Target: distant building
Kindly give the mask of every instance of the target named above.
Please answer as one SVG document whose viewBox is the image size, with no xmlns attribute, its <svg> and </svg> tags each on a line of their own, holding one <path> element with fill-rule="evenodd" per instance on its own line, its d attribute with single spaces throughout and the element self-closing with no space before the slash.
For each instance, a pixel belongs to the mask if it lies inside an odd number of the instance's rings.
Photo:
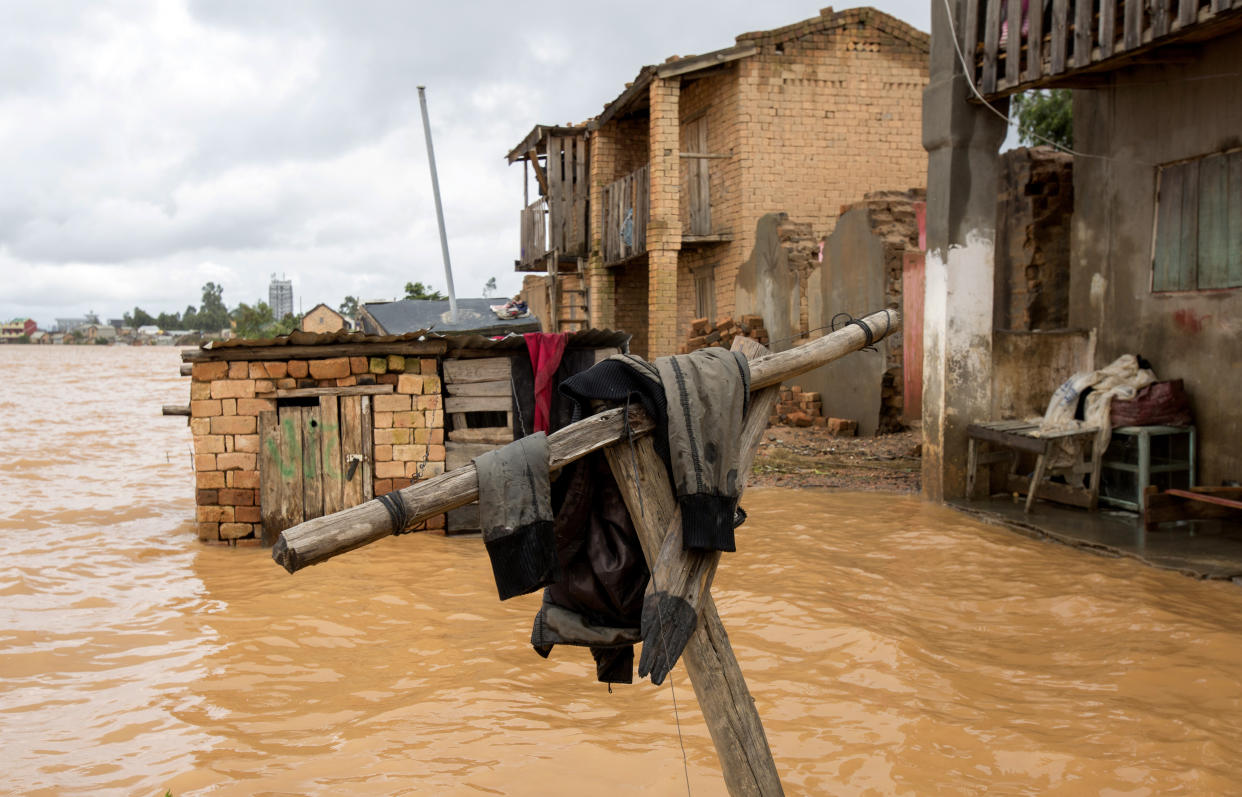
<svg viewBox="0 0 1242 797">
<path fill-rule="evenodd" d="M 0 341 L 6 342 L 18 339 L 24 336 L 28 337 L 34 333 L 37 329 L 37 324 L 33 319 L 26 318 L 24 319 L 17 319 L 0 325 Z"/>
<path fill-rule="evenodd" d="M 146 337 L 152 337 L 157 336 L 162 333 L 160 329 L 157 325 L 144 325 L 137 328 L 137 334 Z"/>
<path fill-rule="evenodd" d="M 269 305 L 276 319 L 281 319 L 293 313 L 294 309 L 292 281 L 285 279 L 276 279 L 276 274 L 272 274 L 269 290 Z"/>
<path fill-rule="evenodd" d="M 339 331 L 345 328 L 345 320 L 342 316 L 324 303 L 319 303 L 302 317 L 301 328 L 305 332 L 326 333 Z"/>
<path fill-rule="evenodd" d="M 70 332 L 89 323 L 88 319 L 84 318 L 57 318 L 55 321 L 55 327 L 54 331 L 65 333 Z"/>
</svg>

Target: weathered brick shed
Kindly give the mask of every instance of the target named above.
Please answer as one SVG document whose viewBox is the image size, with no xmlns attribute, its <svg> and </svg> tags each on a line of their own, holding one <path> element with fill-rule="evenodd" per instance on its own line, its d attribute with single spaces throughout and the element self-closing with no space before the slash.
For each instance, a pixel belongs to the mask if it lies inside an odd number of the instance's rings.
<svg viewBox="0 0 1242 797">
<path fill-rule="evenodd" d="M 385 336 L 342 332 L 323 334 L 296 332 L 274 339 L 217 341 L 182 353 L 191 378 L 189 407 L 165 411 L 188 415 L 193 437 L 197 533 L 203 542 L 270 545 L 284 529 L 443 473 L 447 463 L 457 464 L 532 431 L 534 376 L 522 335 L 491 339 L 472 334 L 442 336 L 424 331 Z M 628 346 L 628 334 L 589 330 L 569 335 L 556 381 Z M 425 529 L 444 529 L 444 516 L 426 522 Z M 455 525 L 462 530 L 470 528 L 470 512 Z"/>
</svg>

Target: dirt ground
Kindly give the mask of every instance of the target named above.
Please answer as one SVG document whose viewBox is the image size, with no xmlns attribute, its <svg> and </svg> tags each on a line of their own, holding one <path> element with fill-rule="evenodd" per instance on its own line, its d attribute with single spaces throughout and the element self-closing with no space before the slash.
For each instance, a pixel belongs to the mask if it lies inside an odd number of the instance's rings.
<svg viewBox="0 0 1242 797">
<path fill-rule="evenodd" d="M 921 432 L 912 431 L 868 437 L 832 437 L 825 429 L 772 426 L 766 431 L 758 452 L 749 482 L 751 486 L 819 487 L 869 491 L 918 492 L 920 488 L 921 448 Z"/>
</svg>

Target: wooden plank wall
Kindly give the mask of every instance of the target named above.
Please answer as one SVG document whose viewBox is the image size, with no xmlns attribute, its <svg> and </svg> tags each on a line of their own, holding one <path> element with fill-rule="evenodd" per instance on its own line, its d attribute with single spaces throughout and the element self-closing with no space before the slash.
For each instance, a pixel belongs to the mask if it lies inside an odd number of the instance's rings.
<svg viewBox="0 0 1242 797">
<path fill-rule="evenodd" d="M 554 249 L 561 253 L 574 256 L 586 254 L 589 187 L 587 180 L 587 143 L 584 135 L 572 136 L 549 136 L 547 144 L 548 205 L 549 209 L 549 234 L 546 252 Z"/>
</svg>

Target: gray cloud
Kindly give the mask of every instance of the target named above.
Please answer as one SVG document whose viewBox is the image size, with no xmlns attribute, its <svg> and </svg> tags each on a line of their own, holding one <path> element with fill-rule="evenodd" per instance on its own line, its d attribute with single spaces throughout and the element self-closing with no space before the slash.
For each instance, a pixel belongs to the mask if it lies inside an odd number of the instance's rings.
<svg viewBox="0 0 1242 797">
<path fill-rule="evenodd" d="M 415 86 L 426 83 L 458 292 L 476 295 L 493 275 L 506 293 L 516 291 L 521 277 L 512 271 L 521 193 L 521 172 L 504 164 L 503 154 L 537 122 L 578 122 L 599 112 L 647 62 L 731 45 L 737 33 L 787 24 L 817 14 L 817 7 L 779 0 L 768 4 L 659 2 L 578 6 L 572 15 L 529 15 L 507 2 L 425 4 L 391 1 L 294 0 L 263 2 L 111 0 L 95 4 L 2 2 L 5 24 L 0 30 L 0 281 L 0 316 L 32 315 L 44 323 L 91 309 L 114 317 L 138 304 L 154 312 L 197 304 L 203 281 L 221 282 L 229 303 L 264 297 L 269 273 L 285 272 L 305 307 L 351 295 L 391 297 L 411 278 L 444 286 Z M 926 30 L 927 5 L 895 0 L 880 7 Z"/>
</svg>

